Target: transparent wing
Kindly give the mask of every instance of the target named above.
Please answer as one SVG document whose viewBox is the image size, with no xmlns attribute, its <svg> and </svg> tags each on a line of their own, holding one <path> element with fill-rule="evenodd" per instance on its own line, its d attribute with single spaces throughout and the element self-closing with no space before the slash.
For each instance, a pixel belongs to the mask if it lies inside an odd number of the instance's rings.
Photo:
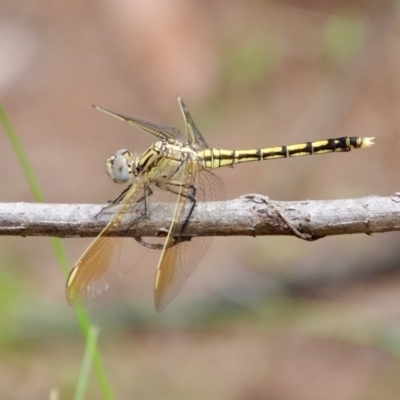
<svg viewBox="0 0 400 400">
<path fill-rule="evenodd" d="M 187 136 L 186 140 L 199 150 L 209 148 L 205 140 L 196 126 L 187 108 L 182 99 L 178 95 L 178 102 L 180 106 L 184 118 Z"/>
<path fill-rule="evenodd" d="M 140 262 L 149 249 L 139 244 L 133 237 L 109 237 L 108 234 L 121 227 L 129 228 L 136 215 L 140 217 L 144 212 L 144 204 L 142 200 L 147 182 L 147 177 L 141 173 L 136 179 L 120 203 L 110 208 L 115 212 L 110 222 L 88 248 L 78 261 L 68 277 L 66 288 L 66 299 L 73 308 L 89 303 L 113 286 L 126 274 Z"/>
<path fill-rule="evenodd" d="M 161 126 L 138 119 L 127 117 L 122 115 L 106 109 L 99 106 L 93 105 L 93 107 L 100 111 L 117 118 L 146 132 L 160 139 L 169 139 L 173 140 L 178 139 L 184 142 L 186 141 L 186 135 L 176 128 L 168 127 Z"/>
<path fill-rule="evenodd" d="M 225 188 L 222 180 L 208 170 L 204 170 L 198 171 L 199 166 L 191 162 L 187 162 L 182 170 L 181 186 L 174 217 L 158 266 L 155 284 L 155 304 L 157 311 L 163 310 L 173 299 L 177 294 L 185 282 L 193 272 L 207 251 L 212 241 L 212 237 L 195 237 L 188 241 L 184 241 L 174 246 L 176 238 L 180 236 L 180 230 L 189 213 L 193 203 L 187 196 L 191 193 L 190 185 L 196 186 L 196 201 L 221 201 L 225 199 Z M 198 218 L 202 218 L 201 214 Z"/>
</svg>

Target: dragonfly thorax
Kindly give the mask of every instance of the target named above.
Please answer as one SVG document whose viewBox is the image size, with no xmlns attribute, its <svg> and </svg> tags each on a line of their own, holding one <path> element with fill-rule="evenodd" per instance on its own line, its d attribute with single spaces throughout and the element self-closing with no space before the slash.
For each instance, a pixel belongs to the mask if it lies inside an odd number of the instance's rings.
<svg viewBox="0 0 400 400">
<path fill-rule="evenodd" d="M 187 143 L 183 143 L 177 140 L 173 141 L 165 140 L 161 140 L 156 142 L 142 154 L 136 165 L 138 172 L 148 172 L 148 178 L 152 181 L 158 181 L 166 179 L 173 179 L 179 170 L 186 161 L 193 161 L 197 158 L 196 151 L 191 148 Z"/>
</svg>

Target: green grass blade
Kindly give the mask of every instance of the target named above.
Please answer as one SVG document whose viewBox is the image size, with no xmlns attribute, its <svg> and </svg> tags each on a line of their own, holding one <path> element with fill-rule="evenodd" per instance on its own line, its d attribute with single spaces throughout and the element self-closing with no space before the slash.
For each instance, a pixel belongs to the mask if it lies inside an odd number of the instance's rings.
<svg viewBox="0 0 400 400">
<path fill-rule="evenodd" d="M 25 153 L 24 149 L 13 126 L 2 105 L 0 103 L 0 120 L 4 127 L 6 134 L 9 139 L 26 176 L 35 200 L 38 202 L 44 202 L 44 196 L 37 179 Z M 114 398 L 103 364 L 96 342 L 93 345 L 93 351 L 91 352 L 94 368 L 104 400 L 113 400 Z M 69 265 L 65 251 L 59 238 L 52 237 L 51 240 L 57 259 L 64 274 L 68 274 Z M 91 324 L 88 315 L 84 309 L 78 309 L 76 312 L 84 336 L 87 342 Z"/>
<path fill-rule="evenodd" d="M 88 385 L 93 356 L 97 345 L 98 329 L 94 327 L 90 327 L 88 333 L 87 337 L 86 348 L 82 363 L 81 369 L 75 394 L 74 400 L 83 400 L 85 397 L 85 393 Z"/>
<path fill-rule="evenodd" d="M 21 166 L 29 184 L 34 197 L 37 202 L 44 202 L 44 197 L 40 189 L 40 187 L 35 175 L 26 156 L 22 146 L 14 129 L 12 125 L 10 120 L 1 104 L 0 105 L 0 119 L 5 129 L 6 133 L 17 156 L 19 162 Z"/>
</svg>

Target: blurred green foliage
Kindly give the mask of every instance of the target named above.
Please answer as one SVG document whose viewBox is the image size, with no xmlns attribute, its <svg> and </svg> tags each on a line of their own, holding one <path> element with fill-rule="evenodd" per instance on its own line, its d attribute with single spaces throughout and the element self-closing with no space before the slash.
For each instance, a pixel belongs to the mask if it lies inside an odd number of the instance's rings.
<svg viewBox="0 0 400 400">
<path fill-rule="evenodd" d="M 351 9 L 345 9 L 330 17 L 325 27 L 323 34 L 323 48 L 326 55 L 335 63 L 341 63 L 346 61 L 359 51 L 365 39 L 366 33 L 366 23 L 360 14 Z"/>
<path fill-rule="evenodd" d="M 258 33 L 251 36 L 244 43 L 238 44 L 226 52 L 225 59 L 225 65 L 226 79 L 235 87 L 239 89 L 256 87 L 271 74 L 277 70 L 282 59 L 282 44 L 278 35 L 268 35 L 265 33 Z"/>
</svg>

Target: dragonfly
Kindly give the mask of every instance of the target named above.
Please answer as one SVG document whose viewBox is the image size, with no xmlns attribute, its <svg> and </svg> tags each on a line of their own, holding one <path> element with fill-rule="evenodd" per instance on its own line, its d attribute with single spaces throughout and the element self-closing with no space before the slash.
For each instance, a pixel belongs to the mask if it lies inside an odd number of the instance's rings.
<svg viewBox="0 0 400 400">
<path fill-rule="evenodd" d="M 212 236 L 186 238 L 185 231 L 198 202 L 221 201 L 226 200 L 224 182 L 211 171 L 221 167 L 248 162 L 335 152 L 346 152 L 353 149 L 371 147 L 374 138 L 350 137 L 335 138 L 284 146 L 244 150 L 229 150 L 210 148 L 198 129 L 182 99 L 178 96 L 178 102 L 183 115 L 185 126 L 184 132 L 174 128 L 160 126 L 113 112 L 98 106 L 93 106 L 98 110 L 119 119 L 144 131 L 157 139 L 142 155 L 138 156 L 125 149 L 120 150 L 106 160 L 106 172 L 115 183 L 124 184 L 132 182 L 111 205 L 105 208 L 112 207 L 112 217 L 106 226 L 79 259 L 69 274 L 66 285 L 66 300 L 73 307 L 85 306 L 112 287 L 141 262 L 149 249 L 161 251 L 155 277 L 154 298 L 156 311 L 161 311 L 173 300 L 185 282 L 194 271 L 207 251 L 212 241 Z M 163 243 L 155 243 L 143 238 L 112 236 L 113 232 L 123 228 L 128 229 L 151 212 L 150 200 L 155 191 L 172 196 L 174 213 L 171 217 L 171 223 Z"/>
</svg>

